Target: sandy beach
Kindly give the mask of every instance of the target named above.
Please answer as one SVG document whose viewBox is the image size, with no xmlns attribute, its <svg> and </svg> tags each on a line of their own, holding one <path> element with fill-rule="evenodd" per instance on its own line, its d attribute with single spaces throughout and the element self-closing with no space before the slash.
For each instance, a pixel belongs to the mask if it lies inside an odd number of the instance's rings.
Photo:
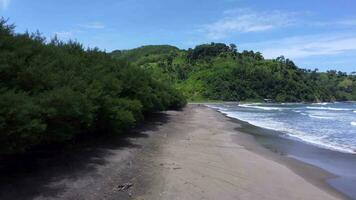
<svg viewBox="0 0 356 200">
<path fill-rule="evenodd" d="M 251 147 L 254 145 L 252 139 L 245 135 L 240 135 L 235 129 L 238 124 L 215 112 L 208 108 L 197 105 L 188 107 L 183 114 L 177 114 L 173 123 L 175 124 L 173 130 L 178 131 L 162 146 L 161 153 L 156 159 L 156 162 L 161 164 L 162 178 L 158 183 L 154 183 L 150 194 L 143 195 L 141 199 L 250 199 L 271 199 L 276 200 L 281 199 L 338 199 L 343 198 L 336 193 L 326 188 L 318 187 L 316 182 L 312 184 L 287 167 L 269 158 L 266 151 L 265 156 L 258 154 L 243 146 L 243 144 Z M 319 171 L 319 176 L 326 176 L 326 175 Z"/>
<path fill-rule="evenodd" d="M 346 199 L 343 195 L 337 192 L 322 181 L 331 175 L 319 169 L 295 161 L 283 159 L 260 146 L 255 142 L 252 136 L 242 133 L 236 129 L 242 125 L 213 110 L 202 105 L 197 104 L 188 106 L 182 111 L 168 111 L 160 115 L 158 120 L 154 119 L 136 132 L 134 136 L 125 139 L 126 143 L 120 142 L 91 147 L 90 153 L 83 153 L 81 149 L 75 157 L 71 158 L 70 164 L 40 166 L 31 171 L 22 172 L 21 177 L 9 174 L 1 179 L 0 190 L 0 199 L 100 199 L 193 200 L 199 199 L 248 200 L 323 200 Z"/>
</svg>

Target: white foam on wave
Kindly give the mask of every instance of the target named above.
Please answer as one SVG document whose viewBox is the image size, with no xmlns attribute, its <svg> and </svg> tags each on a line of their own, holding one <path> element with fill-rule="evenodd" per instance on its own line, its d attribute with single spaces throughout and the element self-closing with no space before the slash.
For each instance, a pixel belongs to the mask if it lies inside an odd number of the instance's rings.
<svg viewBox="0 0 356 200">
<path fill-rule="evenodd" d="M 343 108 L 339 108 L 325 107 L 313 107 L 307 106 L 309 107 L 305 107 L 308 109 L 317 110 L 327 110 L 342 111 L 349 111 L 352 109 Z"/>
<path fill-rule="evenodd" d="M 292 110 L 292 111 L 300 114 L 306 116 L 304 115 L 308 115 L 308 114 L 302 111 L 298 110 Z"/>
<path fill-rule="evenodd" d="M 294 103 L 291 102 L 289 103 L 281 103 L 279 104 L 286 105 L 301 105 L 304 103 L 292 102 Z"/>
<path fill-rule="evenodd" d="M 317 115 L 313 115 L 309 114 L 308 116 L 312 118 L 323 119 L 334 119 L 334 117 L 322 116 Z"/>
<path fill-rule="evenodd" d="M 356 121 L 352 121 L 354 122 L 351 122 L 351 125 L 356 126 Z"/>
<path fill-rule="evenodd" d="M 225 108 L 222 106 L 215 105 L 209 104 L 204 105 L 206 106 L 213 109 L 217 110 L 221 112 L 227 111 L 230 109 L 226 108 Z"/>
<path fill-rule="evenodd" d="M 324 102 L 322 103 L 314 103 L 312 104 L 319 105 L 327 105 L 331 103 Z"/>
<path fill-rule="evenodd" d="M 329 141 L 325 142 L 322 138 L 309 135 L 304 135 L 306 134 L 301 135 L 297 134 L 291 134 L 287 133 L 289 137 L 296 138 L 300 140 L 309 144 L 317 146 L 321 148 L 337 151 L 345 153 L 356 154 L 356 149 L 347 145 L 342 145 L 336 142 Z M 293 131 L 294 133 L 296 132 L 294 131 Z"/>
<path fill-rule="evenodd" d="M 307 115 L 312 115 L 310 116 L 315 118 L 318 117 L 328 119 L 326 118 L 333 119 L 339 119 L 339 120 L 343 119 L 344 115 L 345 115 L 344 113 L 334 112 L 333 112 L 329 110 L 308 110 L 305 112 L 309 114 Z"/>
<path fill-rule="evenodd" d="M 346 153 L 356 154 L 356 150 L 354 147 L 328 140 L 326 141 L 323 137 L 319 136 L 314 136 L 307 133 L 290 128 L 287 127 L 284 123 L 278 122 L 264 118 L 265 119 L 264 123 L 263 121 L 249 120 L 241 118 L 236 112 L 217 110 L 220 112 L 225 114 L 229 117 L 241 120 L 247 122 L 252 125 L 284 133 L 290 138 L 299 140 L 309 144 L 317 146 L 321 148 L 328 149 L 341 152 Z M 355 124 L 356 126 L 356 121 Z"/>
<path fill-rule="evenodd" d="M 252 104 L 240 104 L 237 106 L 245 108 L 251 108 L 265 110 L 282 110 L 286 108 L 276 107 L 268 107 L 260 106 L 256 106 Z"/>
</svg>

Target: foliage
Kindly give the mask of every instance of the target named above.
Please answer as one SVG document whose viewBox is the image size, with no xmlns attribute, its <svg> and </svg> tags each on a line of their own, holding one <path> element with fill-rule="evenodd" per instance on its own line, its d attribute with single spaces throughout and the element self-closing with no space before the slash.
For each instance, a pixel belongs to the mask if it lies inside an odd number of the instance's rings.
<svg viewBox="0 0 356 200">
<path fill-rule="evenodd" d="M 220 43 L 197 45 L 194 49 L 182 50 L 172 47 L 168 50 L 159 46 L 147 46 L 131 50 L 127 50 L 119 55 L 114 53 L 112 55 L 115 59 L 124 60 L 137 64 L 142 68 L 152 70 L 156 77 L 160 77 L 172 84 L 179 90 L 191 101 L 213 100 L 236 101 L 244 101 L 248 100 L 261 101 L 264 99 L 271 99 L 280 102 L 307 102 L 330 101 L 341 100 L 339 101 L 356 100 L 356 79 L 355 75 L 348 75 L 344 73 L 331 70 L 327 72 L 319 72 L 316 70 L 307 70 L 298 68 L 292 61 L 281 56 L 273 60 L 264 59 L 260 52 L 247 51 L 237 52 L 237 46 L 233 44 L 227 45 Z M 133 59 L 130 55 L 135 55 Z"/>
<path fill-rule="evenodd" d="M 119 133 L 131 127 L 143 119 L 146 113 L 174 108 L 178 109 L 185 105 L 185 100 L 179 92 L 163 81 L 155 80 L 151 71 L 112 59 L 111 55 L 96 49 L 84 49 L 81 44 L 71 41 L 65 43 L 55 38 L 48 42 L 39 33 L 31 34 L 15 34 L 13 25 L 8 25 L 3 18 L 0 22 L 0 138 L 1 145 L 0 153 L 9 153 L 23 151 L 34 145 L 56 143 L 70 140 L 80 134 L 95 134 Z"/>
</svg>

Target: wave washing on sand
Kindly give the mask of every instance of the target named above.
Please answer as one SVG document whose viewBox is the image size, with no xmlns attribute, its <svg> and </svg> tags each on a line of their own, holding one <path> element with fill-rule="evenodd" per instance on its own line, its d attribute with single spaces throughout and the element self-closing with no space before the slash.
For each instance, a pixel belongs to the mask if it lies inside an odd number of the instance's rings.
<svg viewBox="0 0 356 200">
<path fill-rule="evenodd" d="M 341 145 L 335 141 L 330 141 L 325 142 L 321 137 L 309 135 L 308 133 L 300 131 L 290 128 L 286 127 L 283 123 L 271 122 L 271 121 L 263 123 L 264 122 L 260 122 L 245 120 L 239 118 L 235 115 L 231 113 L 222 111 L 219 111 L 225 114 L 229 117 L 242 120 L 247 122 L 252 125 L 272 130 L 281 132 L 287 135 L 280 135 L 283 136 L 288 136 L 292 139 L 297 139 L 313 145 L 319 146 L 319 147 L 338 151 L 346 153 L 356 153 L 354 147 L 346 145 Z"/>
<path fill-rule="evenodd" d="M 207 105 L 210 107 L 216 109 L 229 117 L 238 119 L 259 127 L 277 131 L 283 133 L 281 136 L 299 140 L 316 146 L 346 153 L 356 154 L 356 135 L 354 134 L 356 131 L 356 123 L 354 120 L 354 114 L 349 110 L 354 110 L 346 106 L 340 105 L 333 107 L 334 105 L 326 107 L 316 107 L 305 105 L 298 105 L 294 104 L 279 106 L 283 104 L 277 104 L 273 105 L 269 104 L 261 104 L 257 106 L 256 105 L 246 104 L 238 105 L 237 105 L 227 107 L 226 105 Z"/>
</svg>

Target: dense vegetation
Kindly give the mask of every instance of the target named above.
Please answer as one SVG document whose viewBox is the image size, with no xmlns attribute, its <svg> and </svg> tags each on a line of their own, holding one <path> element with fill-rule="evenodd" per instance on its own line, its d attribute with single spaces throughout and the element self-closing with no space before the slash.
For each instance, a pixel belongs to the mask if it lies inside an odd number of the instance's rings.
<svg viewBox="0 0 356 200">
<path fill-rule="evenodd" d="M 228 45 L 217 43 L 199 45 L 193 49 L 183 50 L 168 45 L 146 46 L 131 50 L 115 51 L 109 54 L 96 49 L 84 49 L 82 45 L 74 41 L 63 42 L 55 38 L 48 42 L 38 33 L 15 34 L 13 25 L 8 25 L 5 20 L 0 20 L 0 149 L 0 153 L 20 152 L 39 144 L 51 144 L 70 140 L 79 135 L 88 134 L 104 134 L 119 133 L 126 130 L 142 120 L 146 114 L 161 110 L 181 108 L 186 104 L 185 97 L 191 100 L 260 101 L 266 98 L 281 102 L 308 101 L 356 100 L 356 77 L 354 73 L 350 75 L 335 71 L 322 72 L 300 69 L 290 60 L 282 56 L 271 60 L 266 59 L 258 52 L 248 51 L 238 52 L 235 44 Z"/>
<path fill-rule="evenodd" d="M 175 85 L 189 100 L 194 101 L 219 100 L 230 101 L 261 101 L 264 99 L 269 99 L 280 102 L 296 102 L 339 101 L 356 100 L 356 78 L 355 73 L 348 75 L 344 73 L 331 70 L 327 72 L 318 72 L 318 70 L 307 70 L 298 68 L 292 61 L 281 56 L 275 59 L 265 59 L 260 52 L 246 51 L 238 52 L 235 44 L 227 45 L 219 43 L 212 43 L 197 46 L 193 49 L 183 50 L 170 46 L 144 46 L 133 50 L 117 51 L 112 52 L 112 56 L 122 62 L 132 63 L 151 71 L 157 79 Z"/>
<path fill-rule="evenodd" d="M 84 49 L 82 45 L 76 42 L 62 42 L 55 38 L 48 42 L 39 34 L 15 34 L 13 25 L 8 25 L 5 20 L 0 20 L 0 148 L 0 153 L 10 153 L 23 151 L 34 145 L 57 143 L 70 140 L 81 134 L 98 134 L 119 133 L 131 127 L 144 118 L 147 113 L 173 108 L 179 108 L 185 105 L 185 101 L 178 91 L 160 80 L 154 79 L 150 71 L 134 65 L 115 60 L 108 54 L 97 49 Z"/>
</svg>

